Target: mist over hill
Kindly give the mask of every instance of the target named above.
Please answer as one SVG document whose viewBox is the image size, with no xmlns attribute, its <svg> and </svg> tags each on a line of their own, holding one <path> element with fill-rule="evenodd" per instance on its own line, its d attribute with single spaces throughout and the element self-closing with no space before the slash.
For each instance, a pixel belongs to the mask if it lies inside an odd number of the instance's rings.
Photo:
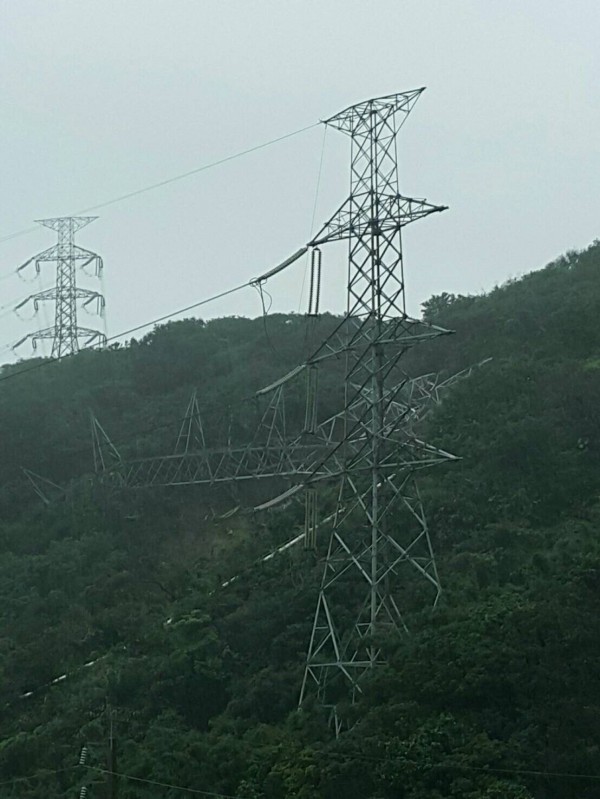
<svg viewBox="0 0 600 799">
<path fill-rule="evenodd" d="M 318 706 L 297 710 L 298 696 L 326 542 L 314 554 L 294 545 L 265 562 L 263 557 L 302 533 L 303 507 L 293 502 L 266 513 L 229 512 L 243 504 L 225 488 L 211 493 L 194 486 L 131 491 L 102 489 L 94 479 L 89 413 L 94 414 L 124 459 L 172 453 L 190 395 L 196 390 L 208 444 L 247 441 L 257 422 L 254 393 L 300 363 L 340 320 L 327 314 L 314 321 L 298 315 L 171 322 L 126 345 L 85 351 L 56 363 L 32 360 L 2 367 L 0 375 L 0 706 L 0 774 L 1 796 L 64 799 L 87 784 L 90 797 L 105 795 L 106 748 L 111 722 L 118 747 L 119 797 L 181 797 L 188 789 L 243 799 L 430 799 L 434 797 L 585 799 L 600 797 L 600 536 L 600 242 L 579 253 L 569 253 L 544 268 L 480 296 L 438 295 L 424 304 L 424 318 L 455 332 L 410 350 L 404 367 L 412 376 L 433 372 L 445 377 L 480 363 L 468 378 L 456 382 L 423 422 L 423 437 L 461 460 L 425 473 L 420 484 L 445 592 L 434 614 L 422 600 L 418 583 L 406 583 L 408 635 L 387 641 L 389 665 L 374 672 L 357 704 L 346 709 L 355 723 L 336 740 Z M 340 407 L 343 363 L 333 362 L 320 376 L 319 412 L 325 416 Z M 47 506 L 37 498 L 23 472 L 24 467 L 60 486 Z M 290 424 L 301 423 L 304 396 L 299 390 L 286 405 Z M 83 745 L 88 747 L 86 763 L 77 765 Z"/>
</svg>

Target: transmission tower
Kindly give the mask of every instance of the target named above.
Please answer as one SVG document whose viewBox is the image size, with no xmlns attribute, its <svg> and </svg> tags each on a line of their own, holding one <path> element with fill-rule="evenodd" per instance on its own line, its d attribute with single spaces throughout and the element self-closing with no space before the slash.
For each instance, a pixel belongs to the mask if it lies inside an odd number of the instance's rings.
<svg viewBox="0 0 600 799">
<path fill-rule="evenodd" d="M 404 399 L 410 382 L 402 367 L 402 357 L 413 345 L 449 332 L 406 315 L 402 238 L 402 230 L 407 224 L 446 208 L 403 196 L 399 191 L 396 140 L 400 128 L 424 89 L 363 101 L 326 120 L 326 124 L 347 134 L 351 138 L 350 196 L 308 245 L 316 248 L 331 241 L 348 240 L 347 314 L 339 327 L 310 358 L 315 365 L 332 355 L 346 357 L 344 409 L 340 415 L 338 444 L 307 478 L 307 536 L 316 522 L 314 487 L 325 479 L 337 479 L 338 488 L 300 698 L 301 706 L 312 693 L 330 711 L 338 732 L 341 723 L 336 707 L 349 694 L 356 699 L 365 674 L 386 658 L 381 645 L 386 633 L 406 630 L 400 603 L 407 569 L 431 588 L 431 603 L 435 606 L 441 590 L 428 529 L 415 477 L 421 469 L 454 457 L 417 439 L 414 429 L 411 404 Z"/>
<path fill-rule="evenodd" d="M 40 302 L 51 301 L 55 304 L 54 326 L 26 336 L 16 343 L 15 348 L 31 337 L 34 350 L 39 339 L 52 339 L 52 357 L 58 358 L 78 352 L 80 339 L 85 338 L 87 344 L 94 342 L 105 343 L 107 337 L 99 331 L 78 326 L 77 319 L 77 304 L 81 299 L 83 308 L 95 303 L 97 312 L 103 313 L 105 301 L 101 293 L 76 287 L 76 273 L 79 261 L 81 268 L 92 266 L 96 276 L 100 276 L 103 266 L 101 256 L 74 244 L 74 237 L 76 232 L 96 219 L 98 217 L 62 217 L 38 220 L 40 224 L 57 232 L 59 241 L 54 246 L 37 254 L 18 268 L 18 273 L 33 263 L 37 274 L 41 272 L 41 264 L 45 262 L 56 262 L 56 284 L 54 288 L 42 291 L 31 295 L 15 307 L 15 311 L 32 301 L 36 313 Z"/>
</svg>

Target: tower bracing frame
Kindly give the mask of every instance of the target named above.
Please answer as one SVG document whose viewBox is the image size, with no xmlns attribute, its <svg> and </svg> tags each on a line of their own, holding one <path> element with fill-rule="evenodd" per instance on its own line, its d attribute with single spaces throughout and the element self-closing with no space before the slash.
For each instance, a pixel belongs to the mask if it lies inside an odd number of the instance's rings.
<svg viewBox="0 0 600 799">
<path fill-rule="evenodd" d="M 340 448 L 344 419 L 342 411 L 294 436 L 284 437 L 283 391 L 281 385 L 273 394 L 258 422 L 251 442 L 237 446 L 206 442 L 196 391 L 192 395 L 183 418 L 173 453 L 128 460 L 121 457 L 97 419 L 92 417 L 93 467 L 98 475 L 108 476 L 114 484 L 126 488 L 139 488 L 195 485 L 215 487 L 235 482 L 262 481 L 265 485 L 265 496 L 269 498 L 260 508 L 270 506 L 282 500 L 282 495 L 273 499 L 272 482 L 279 479 L 288 486 L 284 496 L 289 497 L 305 488 L 309 480 L 314 488 L 317 483 L 339 475 L 341 463 L 332 456 Z M 410 430 L 421 455 L 428 454 L 428 464 L 451 456 L 433 447 L 427 447 L 414 436 L 414 428 L 441 399 L 441 394 L 458 380 L 472 373 L 472 367 L 442 381 L 433 374 L 407 380 L 402 393 L 389 409 L 396 419 L 402 418 L 406 431 Z M 312 366 L 304 366 L 294 370 L 296 376 L 305 371 L 308 384 L 314 379 Z M 426 466 L 423 457 L 413 465 Z"/>
<path fill-rule="evenodd" d="M 424 89 L 419 89 L 357 103 L 325 121 L 351 138 L 350 195 L 310 243 L 312 247 L 343 239 L 348 241 L 347 313 L 339 328 L 314 353 L 313 362 L 329 355 L 345 356 L 345 398 L 338 445 L 304 482 L 310 488 L 328 476 L 337 480 L 337 494 L 300 697 L 301 706 L 312 694 L 331 711 L 333 721 L 339 730 L 338 703 L 347 697 L 356 698 L 366 673 L 386 658 L 382 645 L 387 635 L 405 630 L 401 598 L 407 571 L 430 588 L 431 604 L 435 606 L 441 591 L 432 545 L 416 480 L 419 470 L 454 457 L 424 443 L 414 436 L 410 405 L 403 401 L 409 381 L 402 368 L 402 358 L 412 346 L 449 332 L 406 315 L 402 230 L 406 225 L 446 208 L 400 194 L 396 145 L 398 131 Z M 315 520 L 314 497 L 307 495 L 307 513 Z"/>
<path fill-rule="evenodd" d="M 15 311 L 32 301 L 36 313 L 41 302 L 50 301 L 54 303 L 54 325 L 35 333 L 29 334 L 20 340 L 15 347 L 31 338 L 34 350 L 39 339 L 52 339 L 52 357 L 59 358 L 79 352 L 80 339 L 84 339 L 87 345 L 96 342 L 102 344 L 106 342 L 106 336 L 99 331 L 79 326 L 77 320 L 77 310 L 78 302 L 82 301 L 83 308 L 94 304 L 98 313 L 103 313 L 105 302 L 103 295 L 99 292 L 77 287 L 76 274 L 78 268 L 92 267 L 95 271 L 96 276 L 100 276 L 103 268 L 102 258 L 95 253 L 76 245 L 74 239 L 76 232 L 98 217 L 63 217 L 38 220 L 40 224 L 57 232 L 58 240 L 55 245 L 37 254 L 19 267 L 18 273 L 33 263 L 37 274 L 40 274 L 42 263 L 49 262 L 56 264 L 56 283 L 54 287 L 31 295 L 16 306 Z"/>
</svg>

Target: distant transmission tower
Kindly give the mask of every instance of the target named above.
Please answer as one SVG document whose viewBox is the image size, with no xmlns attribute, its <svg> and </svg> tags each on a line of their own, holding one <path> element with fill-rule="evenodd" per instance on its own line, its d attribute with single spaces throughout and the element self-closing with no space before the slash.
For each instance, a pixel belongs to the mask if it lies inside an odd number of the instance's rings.
<svg viewBox="0 0 600 799">
<path fill-rule="evenodd" d="M 54 288 L 39 292 L 31 295 L 15 307 L 15 311 L 24 306 L 31 301 L 37 313 L 40 302 L 51 301 L 55 302 L 55 313 L 54 326 L 26 336 L 16 343 L 15 348 L 31 337 L 34 349 L 39 339 L 52 339 L 52 357 L 59 358 L 78 352 L 80 339 L 84 338 L 88 344 L 94 342 L 105 343 L 106 337 L 102 332 L 78 326 L 77 319 L 77 302 L 83 300 L 82 306 L 87 306 L 95 302 L 98 314 L 103 312 L 105 301 L 101 293 L 76 287 L 76 272 L 79 261 L 81 269 L 92 265 L 96 276 L 100 276 L 103 266 L 102 258 L 97 254 L 74 244 L 75 233 L 98 217 L 62 217 L 38 220 L 40 224 L 56 231 L 58 235 L 57 244 L 31 258 L 16 271 L 20 272 L 34 262 L 37 274 L 40 274 L 40 264 L 44 262 L 56 262 L 56 284 Z"/>
<path fill-rule="evenodd" d="M 338 419 L 338 445 L 327 455 L 307 480 L 307 528 L 316 517 L 312 492 L 323 479 L 338 481 L 337 495 L 300 698 L 301 705 L 311 693 L 329 709 L 339 732 L 338 703 L 350 694 L 356 698 L 366 673 L 385 658 L 381 647 L 385 632 L 406 630 L 401 609 L 407 569 L 431 589 L 434 605 L 441 591 L 429 534 L 415 477 L 421 469 L 454 457 L 417 439 L 411 404 L 404 399 L 411 382 L 402 369 L 402 357 L 412 345 L 449 332 L 407 316 L 406 309 L 401 228 L 410 223 L 445 208 L 399 194 L 396 135 L 423 89 L 369 100 L 352 106 L 324 122 L 351 136 L 351 194 L 308 246 L 318 247 L 335 240 L 348 240 L 347 314 L 339 327 L 309 359 L 316 364 L 332 355 L 346 357 L 345 405 Z"/>
</svg>

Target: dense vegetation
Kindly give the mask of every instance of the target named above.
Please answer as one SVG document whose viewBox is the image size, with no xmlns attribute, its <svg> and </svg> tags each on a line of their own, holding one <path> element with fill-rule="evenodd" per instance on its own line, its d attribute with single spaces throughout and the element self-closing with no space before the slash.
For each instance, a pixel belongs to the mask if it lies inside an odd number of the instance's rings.
<svg viewBox="0 0 600 799">
<path fill-rule="evenodd" d="M 236 318 L 171 323 L 124 347 L 83 353 L 55 364 L 31 361 L 4 367 L 0 375 L 0 705 L 0 796 L 53 799 L 75 796 L 79 785 L 89 785 L 88 797 L 106 796 L 106 743 L 111 722 L 118 744 L 119 798 L 191 796 L 167 784 L 244 799 L 484 799 L 591 799 L 600 796 L 600 501 L 600 244 L 569 254 L 541 270 L 478 297 L 437 296 L 424 305 L 424 317 L 457 332 L 411 351 L 406 364 L 412 375 L 436 370 L 448 375 L 488 358 L 493 359 L 452 388 L 427 420 L 427 438 L 463 459 L 426 475 L 422 486 L 445 591 L 437 612 L 413 611 L 410 636 L 387 642 L 391 662 L 366 684 L 350 730 L 333 739 L 319 709 L 295 710 L 320 571 L 320 559 L 294 546 L 263 564 L 261 557 L 300 531 L 302 510 L 294 505 L 264 515 L 226 513 L 234 504 L 225 491 L 209 495 L 193 488 L 129 492 L 101 489 L 85 475 L 93 471 L 88 416 L 92 409 L 125 457 L 171 451 L 190 393 L 197 387 L 208 439 L 244 439 L 254 423 L 252 392 L 294 366 L 336 322 L 327 316 L 315 324 L 297 316 L 252 320 Z M 46 506 L 37 500 L 20 469 L 24 466 L 69 489 Z M 339 366 L 321 379 L 323 411 L 335 407 L 339 397 Z M 89 749 L 86 765 L 76 765 L 83 744 Z M 301 401 L 292 397 L 289 414 L 300 414 Z"/>
</svg>

